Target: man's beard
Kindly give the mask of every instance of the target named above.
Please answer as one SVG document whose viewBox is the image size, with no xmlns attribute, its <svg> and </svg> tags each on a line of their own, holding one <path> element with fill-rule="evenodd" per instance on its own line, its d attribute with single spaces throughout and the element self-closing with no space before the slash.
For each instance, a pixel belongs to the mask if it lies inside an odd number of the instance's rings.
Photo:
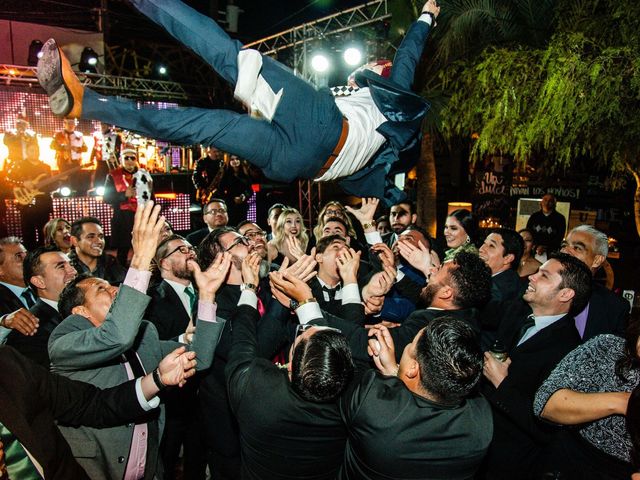
<svg viewBox="0 0 640 480">
<path fill-rule="evenodd" d="M 271 265 L 270 264 L 267 259 L 263 259 L 260 263 L 259 274 L 259 278 L 262 279 L 267 278 L 268 274 L 269 274 Z"/>
<path fill-rule="evenodd" d="M 235 267 L 238 271 L 242 271 L 242 267 L 243 259 L 236 255 L 232 254 L 231 259 L 232 266 Z"/>
<path fill-rule="evenodd" d="M 173 273 L 176 278 L 193 281 L 193 277 L 192 273 L 188 268 L 186 264 L 185 264 L 183 268 L 177 269 L 173 271 Z"/>
<path fill-rule="evenodd" d="M 428 306 L 430 306 L 438 291 L 441 289 L 442 285 L 438 283 L 434 282 L 430 282 L 422 291 L 420 296 L 422 301 Z"/>
</svg>

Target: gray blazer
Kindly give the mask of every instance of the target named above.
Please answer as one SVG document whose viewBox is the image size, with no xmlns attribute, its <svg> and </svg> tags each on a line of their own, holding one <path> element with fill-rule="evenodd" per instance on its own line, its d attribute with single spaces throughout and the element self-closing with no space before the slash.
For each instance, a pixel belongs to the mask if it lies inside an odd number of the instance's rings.
<svg viewBox="0 0 640 480">
<path fill-rule="evenodd" d="M 182 344 L 175 341 L 160 341 L 154 324 L 141 320 L 151 298 L 123 284 L 103 324 L 96 328 L 83 316 L 73 314 L 61 322 L 51 334 L 48 347 L 53 371 L 73 379 L 87 382 L 102 388 L 111 387 L 126 382 L 128 378 L 121 355 L 131 348 L 135 350 L 143 365 L 146 372 L 152 371 L 164 356 Z M 134 423 L 120 426 L 100 429 L 85 427 L 76 428 L 60 426 L 61 431 L 70 445 L 74 456 L 92 479 L 121 479 L 124 475 L 129 455 Z M 210 367 L 214 352 L 224 326 L 224 320 L 218 319 L 217 323 L 200 321 L 196 325 L 196 334 L 191 348 L 198 353 L 198 370 Z M 147 423 L 149 431 L 145 472 L 145 479 L 161 478 L 161 468 L 158 459 L 158 447 L 164 423 L 164 410 L 152 412 L 142 421 Z"/>
</svg>

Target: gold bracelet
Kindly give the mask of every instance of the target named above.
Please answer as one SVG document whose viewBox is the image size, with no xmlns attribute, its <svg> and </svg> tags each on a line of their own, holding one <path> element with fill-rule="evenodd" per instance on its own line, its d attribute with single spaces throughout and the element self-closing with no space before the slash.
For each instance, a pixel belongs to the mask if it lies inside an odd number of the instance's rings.
<svg viewBox="0 0 640 480">
<path fill-rule="evenodd" d="M 317 299 L 313 297 L 310 298 L 298 303 L 297 307 L 296 305 L 296 310 L 302 306 L 308 303 L 315 302 L 317 303 Z"/>
<path fill-rule="evenodd" d="M 362 224 L 363 229 L 366 230 L 369 228 L 375 228 L 375 222 L 367 222 Z"/>
</svg>

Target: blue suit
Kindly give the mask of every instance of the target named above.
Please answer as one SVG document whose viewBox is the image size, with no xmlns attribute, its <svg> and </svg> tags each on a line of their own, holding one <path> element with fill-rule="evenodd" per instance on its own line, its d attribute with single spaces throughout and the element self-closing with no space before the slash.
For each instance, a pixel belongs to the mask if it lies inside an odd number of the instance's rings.
<svg viewBox="0 0 640 480">
<path fill-rule="evenodd" d="M 136 102 L 120 98 L 104 97 L 86 88 L 84 95 L 82 117 L 112 124 L 149 136 L 181 144 L 207 144 L 240 156 L 259 168 L 271 179 L 287 182 L 300 178 L 314 178 L 330 156 L 340 139 L 343 117 L 328 89 L 318 90 L 273 59 L 263 56 L 261 74 L 273 91 L 283 93 L 271 122 L 255 119 L 240 113 L 219 109 L 183 108 L 164 110 L 139 110 Z M 414 162 L 419 150 L 420 125 L 428 109 L 427 101 L 409 91 L 430 26 L 424 22 L 415 22 L 407 33 L 396 55 L 390 79 L 386 79 L 371 72 L 364 72 L 355 78 L 361 86 L 369 86 L 375 104 L 387 120 L 377 129 L 387 140 L 365 167 L 340 181 L 340 185 L 349 193 L 360 196 L 376 196 L 383 199 L 390 205 L 399 201 L 404 195 L 390 183 L 390 174 L 402 155 L 408 154 Z M 241 43 L 230 38 L 214 21 L 176 0 L 133 0 L 132 4 L 142 13 L 157 23 L 200 56 L 234 87 L 238 77 L 237 56 L 242 47 Z"/>
</svg>

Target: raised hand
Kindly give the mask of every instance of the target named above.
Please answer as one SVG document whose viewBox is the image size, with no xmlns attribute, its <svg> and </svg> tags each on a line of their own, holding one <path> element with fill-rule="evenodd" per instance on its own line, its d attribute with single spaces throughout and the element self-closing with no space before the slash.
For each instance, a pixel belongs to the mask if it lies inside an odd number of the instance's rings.
<svg viewBox="0 0 640 480">
<path fill-rule="evenodd" d="M 430 275 L 433 268 L 437 268 L 441 265 L 439 259 L 436 253 L 419 242 L 417 246 L 408 241 L 403 241 L 401 236 L 397 243 L 398 252 L 411 266 L 419 270 L 428 278 Z"/>
<path fill-rule="evenodd" d="M 398 365 L 396 361 L 394 342 L 386 326 L 378 324 L 371 327 L 368 332 L 369 339 L 368 346 L 368 352 L 380 372 L 386 375 L 396 376 L 398 372 Z"/>
<path fill-rule="evenodd" d="M 299 302 L 309 299 L 313 297 L 311 290 L 308 284 L 296 277 L 287 273 L 277 272 L 272 272 L 270 275 L 270 281 L 273 291 L 273 287 L 283 293 L 288 297 Z"/>
<path fill-rule="evenodd" d="M 163 358 L 158 366 L 158 372 L 162 383 L 167 386 L 182 386 L 186 383 L 187 379 L 195 374 L 195 367 L 197 362 L 195 361 L 196 353 L 192 351 L 187 352 L 186 347 L 182 346 L 173 351 Z"/>
<path fill-rule="evenodd" d="M 207 270 L 202 271 L 199 265 L 195 259 L 188 260 L 188 268 L 192 273 L 197 286 L 200 300 L 214 302 L 216 293 L 227 277 L 231 264 L 231 254 L 224 252 L 218 254 Z"/>
<path fill-rule="evenodd" d="M 440 12 L 440 6 L 438 5 L 436 0 L 429 0 L 423 5 L 422 12 L 423 13 L 431 13 L 437 18 Z"/>
<path fill-rule="evenodd" d="M 370 296 L 363 299 L 364 309 L 366 315 L 374 315 L 382 311 L 384 304 L 384 296 Z"/>
<path fill-rule="evenodd" d="M 318 274 L 315 269 L 317 265 L 315 258 L 315 246 L 311 251 L 310 255 L 304 255 L 296 262 L 290 266 L 288 260 L 285 258 L 278 272 L 285 273 L 299 279 L 304 282 L 308 282 L 312 278 Z"/>
<path fill-rule="evenodd" d="M 369 224 L 373 223 L 374 218 L 377 207 L 379 203 L 379 199 L 375 198 L 362 198 L 362 203 L 360 209 L 355 209 L 349 206 L 345 207 L 347 211 L 353 215 L 361 224 Z M 375 229 L 375 225 L 374 227 L 365 228 L 365 231 L 371 231 Z"/>
<path fill-rule="evenodd" d="M 135 213 L 132 237 L 133 256 L 131 262 L 131 267 L 140 270 L 148 270 L 159 243 L 160 234 L 165 222 L 165 217 L 160 214 L 161 205 L 154 205 L 154 201 L 149 201 L 143 205 L 139 205 Z"/>
<path fill-rule="evenodd" d="M 25 308 L 21 308 L 0 318 L 0 326 L 9 329 L 17 330 L 17 331 L 26 336 L 31 336 L 35 334 L 39 326 L 39 319 Z"/>
<path fill-rule="evenodd" d="M 395 281 L 396 271 L 395 267 L 385 266 L 383 271 L 377 273 L 372 276 L 368 284 L 363 289 L 362 294 L 365 301 L 370 297 L 378 297 L 386 295 L 392 287 Z"/>
<path fill-rule="evenodd" d="M 292 257 L 296 258 L 296 261 L 306 254 L 302 249 L 300 241 L 297 237 L 292 235 L 288 235 L 285 240 L 288 250 Z"/>
<path fill-rule="evenodd" d="M 343 248 L 339 254 L 337 259 L 338 271 L 344 285 L 352 283 L 357 283 L 357 273 L 359 269 L 361 253 L 351 248 Z"/>
<path fill-rule="evenodd" d="M 497 388 L 508 375 L 508 369 L 512 359 L 508 358 L 503 362 L 498 360 L 489 352 L 484 352 L 483 375 Z"/>
<path fill-rule="evenodd" d="M 384 243 L 376 243 L 371 247 L 371 251 L 379 256 L 379 259 L 383 267 L 389 266 L 395 269 L 395 257 L 392 251 L 389 246 Z"/>
<path fill-rule="evenodd" d="M 262 258 L 257 252 L 253 252 L 245 257 L 242 263 L 242 270 L 241 268 L 242 278 L 243 282 L 249 284 L 258 285 L 259 281 L 259 274 L 260 266 Z"/>
</svg>

